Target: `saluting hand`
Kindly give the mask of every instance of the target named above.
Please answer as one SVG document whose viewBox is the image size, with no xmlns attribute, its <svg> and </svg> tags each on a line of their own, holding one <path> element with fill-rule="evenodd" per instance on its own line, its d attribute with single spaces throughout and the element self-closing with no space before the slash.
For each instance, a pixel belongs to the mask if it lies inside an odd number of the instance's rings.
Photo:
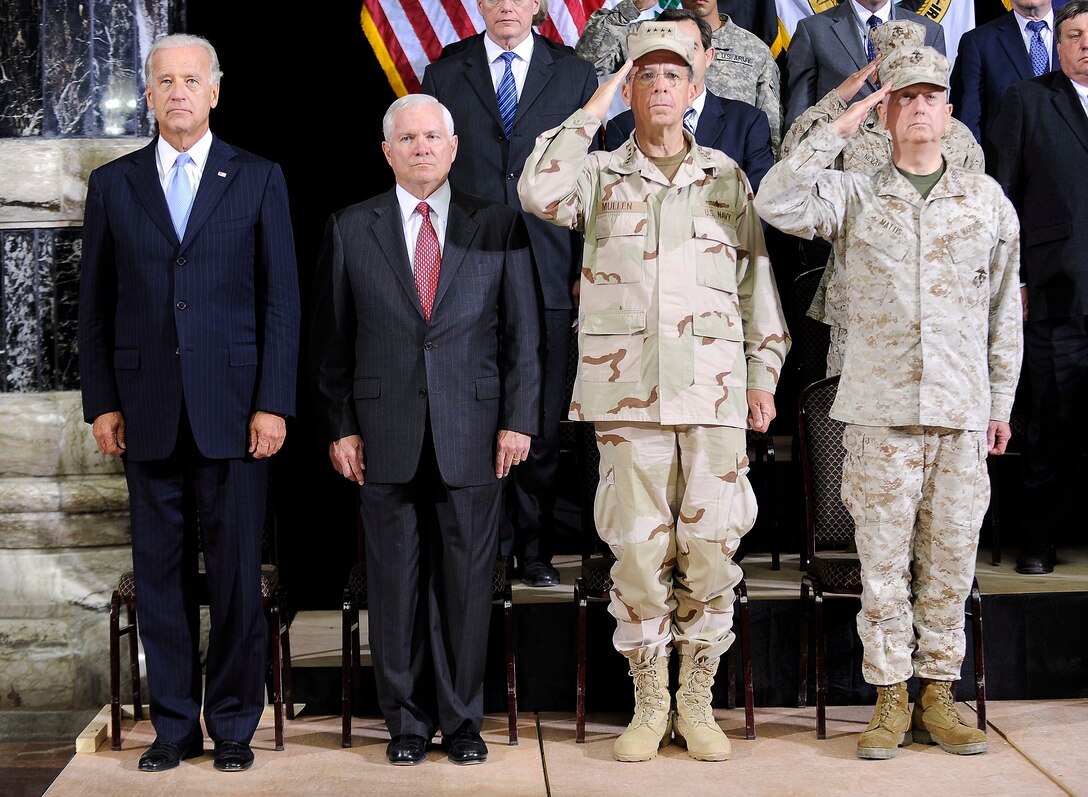
<svg viewBox="0 0 1088 797">
<path fill-rule="evenodd" d="M 844 113 L 831 123 L 831 127 L 843 138 L 850 138 L 856 133 L 872 108 L 878 104 L 889 94 L 893 87 L 890 83 L 884 85 L 879 89 L 869 96 L 850 105 Z"/>
<path fill-rule="evenodd" d="M 878 55 L 873 61 L 847 77 L 836 89 L 837 93 L 844 103 L 849 103 L 858 93 L 870 77 L 877 83 L 876 75 L 877 69 L 884 56 Z"/>
<path fill-rule="evenodd" d="M 604 122 L 615 95 L 633 66 L 633 62 L 629 58 L 620 69 L 611 77 L 600 85 L 583 108 L 586 113 Z"/>
</svg>

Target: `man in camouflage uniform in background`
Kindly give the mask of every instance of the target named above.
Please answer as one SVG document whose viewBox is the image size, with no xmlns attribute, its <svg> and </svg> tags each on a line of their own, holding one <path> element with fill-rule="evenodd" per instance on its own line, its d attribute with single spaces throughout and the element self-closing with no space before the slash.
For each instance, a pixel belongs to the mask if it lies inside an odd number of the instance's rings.
<svg viewBox="0 0 1088 797">
<path fill-rule="evenodd" d="M 817 129 L 819 124 L 834 121 L 846 111 L 848 102 L 855 96 L 871 75 L 878 72 L 879 64 L 897 48 L 917 49 L 924 46 L 925 28 L 915 22 L 907 20 L 893 20 L 871 29 L 870 36 L 877 58 L 843 82 L 837 89 L 830 92 L 796 119 L 786 135 L 782 147 L 782 157 L 787 158 L 807 136 Z M 845 320 L 845 287 L 836 278 L 835 258 L 832 252 L 807 314 L 810 318 L 830 326 L 830 344 L 827 355 L 827 377 L 841 373 L 846 341 Z M 892 158 L 892 139 L 873 109 L 836 159 L 832 168 L 871 175 L 887 165 Z M 953 117 L 942 139 L 942 150 L 947 162 L 977 173 L 984 173 L 985 162 L 983 151 L 967 127 Z"/>
<path fill-rule="evenodd" d="M 818 235 L 832 242 L 845 290 L 849 341 L 832 417 L 845 423 L 842 499 L 854 519 L 863 590 L 857 624 L 864 650 L 863 677 L 879 691 L 874 718 L 857 742 L 859 758 L 889 759 L 912 738 L 961 755 L 986 751 L 986 734 L 965 724 L 955 708 L 951 685 L 958 678 L 965 649 L 963 605 L 972 584 L 979 529 L 990 497 L 985 455 L 1003 453 L 1010 433 L 1008 422 L 1022 355 L 1019 285 L 1019 228 L 1015 212 L 995 180 L 953 165 L 942 153 L 942 138 L 952 111 L 946 100 L 948 61 L 938 51 L 925 47 L 888 54 L 880 70 L 884 86 L 831 122 L 821 122 L 787 159 L 774 166 L 762 184 L 755 203 L 762 217 L 782 230 L 806 238 Z M 893 142 L 892 162 L 872 175 L 829 170 L 875 104 Z M 918 675 L 922 686 L 912 714 L 908 712 L 907 679 Z"/>
<path fill-rule="evenodd" d="M 782 115 L 779 70 L 768 47 L 759 37 L 735 24 L 727 15 L 719 14 L 715 3 L 697 3 L 690 0 L 682 0 L 683 7 L 706 20 L 713 32 L 714 63 L 706 68 L 705 86 L 719 97 L 746 102 L 766 113 L 770 129 L 772 150 L 777 155 L 781 142 Z M 594 64 L 599 77 L 605 77 L 617 71 L 627 59 L 627 35 L 645 11 L 656 5 L 657 0 L 622 0 L 613 8 L 602 7 L 591 15 L 575 48 L 576 55 Z"/>
<path fill-rule="evenodd" d="M 594 422 L 601 459 L 595 514 L 598 532 L 616 556 L 609 610 L 616 619 L 615 647 L 629 659 L 636 697 L 635 718 L 615 743 L 614 756 L 623 761 L 649 760 L 669 740 L 671 724 L 692 757 L 710 761 L 728 758 L 731 745 L 713 719 L 710 690 L 720 657 L 732 642 L 733 590 L 744 574 L 731 557 L 756 518 L 755 498 L 747 476 L 745 426 L 764 432 L 775 413 L 773 394 L 790 341 L 747 180 L 735 162 L 719 151 L 700 147 L 682 127 L 682 116 L 693 96 L 694 42 L 674 23 L 644 22 L 628 40 L 631 62 L 601 86 L 584 108 L 540 136 L 522 174 L 518 189 L 525 209 L 556 224 L 585 231 L 586 240 L 580 284 L 579 363 L 570 417 Z M 586 154 L 620 83 L 635 116 L 635 132 L 617 151 Z M 671 717 L 667 659 L 674 645 L 681 655 L 675 717 Z"/>
</svg>

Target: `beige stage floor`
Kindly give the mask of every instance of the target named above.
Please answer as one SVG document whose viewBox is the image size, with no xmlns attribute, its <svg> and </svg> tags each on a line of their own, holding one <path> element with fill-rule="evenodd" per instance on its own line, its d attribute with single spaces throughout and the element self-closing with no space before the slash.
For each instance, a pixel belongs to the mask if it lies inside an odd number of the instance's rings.
<svg viewBox="0 0 1088 797">
<path fill-rule="evenodd" d="M 484 733 L 490 747 L 490 761 L 480 766 L 456 767 L 436 748 L 418 768 L 395 768 L 384 762 L 386 735 L 381 720 L 355 718 L 352 749 L 340 748 L 339 718 L 305 718 L 288 723 L 286 750 L 274 752 L 270 720 L 263 722 L 254 740 L 257 760 L 252 771 L 236 774 L 216 773 L 209 754 L 163 774 L 139 773 L 137 759 L 154 735 L 149 723 L 126 724 L 122 752 L 112 752 L 106 744 L 98 752 L 77 754 L 46 793 L 51 797 L 130 794 L 143 796 L 224 795 L 491 795 L 590 797 L 594 795 L 753 795 L 833 797 L 837 795 L 924 796 L 1016 795 L 1020 797 L 1088 795 L 1088 701 L 990 702 L 990 751 L 984 755 L 958 758 L 933 747 L 911 745 L 890 761 L 859 761 L 854 754 L 855 736 L 867 723 L 871 709 L 864 707 L 830 707 L 827 740 L 814 739 L 814 709 L 757 709 L 757 740 L 743 740 L 743 711 L 717 711 L 718 720 L 732 738 L 734 758 L 724 763 L 691 761 L 680 747 L 668 746 L 654 762 L 621 764 L 610 759 L 611 743 L 627 719 L 617 716 L 591 716 L 586 745 L 575 744 L 573 718 L 565 714 L 523 715 L 520 727 L 521 743 L 513 747 L 505 745 L 505 717 L 489 716 Z M 970 706 L 962 706 L 965 715 L 974 716 Z"/>
</svg>

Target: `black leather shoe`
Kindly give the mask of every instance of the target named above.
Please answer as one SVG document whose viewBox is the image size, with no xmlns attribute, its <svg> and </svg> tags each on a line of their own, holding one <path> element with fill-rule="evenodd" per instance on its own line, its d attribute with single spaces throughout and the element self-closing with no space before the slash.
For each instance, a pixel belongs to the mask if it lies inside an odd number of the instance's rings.
<svg viewBox="0 0 1088 797">
<path fill-rule="evenodd" d="M 427 741 L 423 736 L 412 734 L 401 734 L 393 737 L 387 746 L 386 755 L 389 762 L 394 765 L 407 766 L 418 765 L 424 761 Z"/>
<path fill-rule="evenodd" d="M 215 741 L 214 758 L 214 765 L 217 770 L 228 772 L 237 772 L 248 770 L 254 762 L 254 756 L 249 744 L 230 740 Z"/>
<path fill-rule="evenodd" d="M 523 575 L 523 583 L 532 587 L 546 587 L 555 586 L 560 583 L 560 577 L 558 571 L 548 563 L 541 560 L 527 560 L 524 566 Z"/>
<path fill-rule="evenodd" d="M 488 750 L 479 733 L 471 730 L 463 729 L 454 733 L 450 738 L 447 745 L 448 753 L 448 760 L 454 764 L 465 765 L 482 763 L 487 760 Z"/>
<path fill-rule="evenodd" d="M 203 755 L 203 737 L 198 735 L 188 743 L 174 743 L 162 741 L 157 738 L 141 757 L 138 765 L 140 771 L 151 772 L 158 772 L 176 768 L 181 761 L 197 757 Z"/>
<path fill-rule="evenodd" d="M 1033 544 L 1026 547 L 1020 552 L 1015 569 L 1017 573 L 1028 575 L 1039 575 L 1053 573 L 1056 561 L 1056 552 L 1053 545 L 1041 544 Z"/>
</svg>

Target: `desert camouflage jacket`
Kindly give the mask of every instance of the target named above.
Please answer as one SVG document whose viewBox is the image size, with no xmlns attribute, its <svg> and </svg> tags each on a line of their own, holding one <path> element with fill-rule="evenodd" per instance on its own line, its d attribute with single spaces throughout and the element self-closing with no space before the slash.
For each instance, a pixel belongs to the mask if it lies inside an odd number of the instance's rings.
<svg viewBox="0 0 1088 797">
<path fill-rule="evenodd" d="M 560 126 L 541 134 L 518 183 L 524 209 L 558 225 L 584 231 L 586 239 L 580 283 L 579 364 L 570 415 L 571 419 L 656 422 L 666 425 L 697 424 L 746 427 L 748 387 L 774 392 L 789 345 L 785 321 L 747 179 L 735 162 L 720 152 L 700 147 L 685 133 L 689 152 L 671 183 L 631 139 L 614 152 L 586 152 L 601 122 L 579 109 Z"/>
<path fill-rule="evenodd" d="M 1019 227 L 1015 211 L 994 179 L 950 164 L 926 200 L 890 163 L 872 175 L 829 170 L 847 143 L 827 123 L 820 123 L 787 159 L 774 166 L 761 185 L 756 204 L 761 216 L 779 229 L 806 238 L 818 236 L 831 241 L 846 300 L 847 348 L 833 418 L 850 423 L 877 426 L 925 425 L 984 431 L 990 419 L 1008 421 L 1023 354 L 1019 280 Z"/>
</svg>

